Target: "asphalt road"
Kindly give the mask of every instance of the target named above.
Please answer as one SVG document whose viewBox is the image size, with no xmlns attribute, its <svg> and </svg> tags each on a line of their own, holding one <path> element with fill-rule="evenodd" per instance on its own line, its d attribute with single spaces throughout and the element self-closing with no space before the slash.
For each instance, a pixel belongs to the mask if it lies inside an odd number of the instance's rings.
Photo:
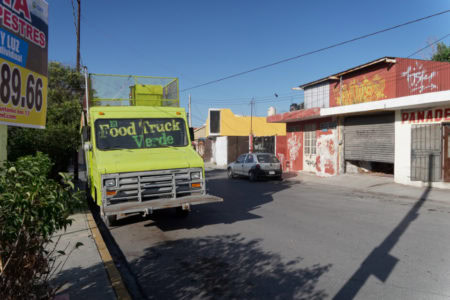
<svg viewBox="0 0 450 300">
<path fill-rule="evenodd" d="M 173 211 L 159 211 L 150 217 L 131 216 L 118 221 L 120 226 L 111 229 L 112 236 L 128 262 L 129 268 L 136 278 L 142 294 L 151 299 L 367 299 L 450 299 L 450 205 L 427 201 L 425 192 L 420 199 L 406 199 L 359 193 L 343 188 L 305 183 L 266 181 L 252 183 L 245 179 L 227 179 L 225 171 L 213 170 L 207 173 L 209 193 L 223 197 L 225 202 L 196 206 L 187 218 L 179 219 Z"/>
</svg>

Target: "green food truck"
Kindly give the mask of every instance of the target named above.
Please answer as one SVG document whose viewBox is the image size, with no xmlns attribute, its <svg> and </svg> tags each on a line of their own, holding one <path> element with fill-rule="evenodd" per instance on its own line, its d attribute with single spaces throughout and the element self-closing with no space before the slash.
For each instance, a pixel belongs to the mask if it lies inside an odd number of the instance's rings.
<svg viewBox="0 0 450 300">
<path fill-rule="evenodd" d="M 86 92 L 82 120 L 82 139 L 86 165 L 87 193 L 100 208 L 100 213 L 106 225 L 114 225 L 118 215 L 141 212 L 150 215 L 155 209 L 176 208 L 179 215 L 188 215 L 191 205 L 223 201 L 222 198 L 206 194 L 204 162 L 191 145 L 192 131 L 187 125 L 185 110 L 179 106 L 179 98 L 178 79 L 157 77 L 86 74 Z"/>
</svg>

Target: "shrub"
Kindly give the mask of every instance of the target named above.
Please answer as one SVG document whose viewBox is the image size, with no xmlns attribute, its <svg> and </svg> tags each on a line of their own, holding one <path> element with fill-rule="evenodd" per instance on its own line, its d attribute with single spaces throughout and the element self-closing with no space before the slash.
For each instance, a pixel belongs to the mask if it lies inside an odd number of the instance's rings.
<svg viewBox="0 0 450 300">
<path fill-rule="evenodd" d="M 35 299 L 50 298 L 52 294 L 52 290 L 48 284 L 49 276 L 52 270 L 51 253 L 46 251 L 46 247 L 51 241 L 51 236 L 58 230 L 67 228 L 72 221 L 69 217 L 82 202 L 81 193 L 74 191 L 74 186 L 67 174 L 61 174 L 61 183 L 48 178 L 52 163 L 47 155 L 38 152 L 35 156 L 27 156 L 20 158 L 15 162 L 7 162 L 4 168 L 0 169 L 1 174 L 0 179 L 0 299 Z"/>
</svg>

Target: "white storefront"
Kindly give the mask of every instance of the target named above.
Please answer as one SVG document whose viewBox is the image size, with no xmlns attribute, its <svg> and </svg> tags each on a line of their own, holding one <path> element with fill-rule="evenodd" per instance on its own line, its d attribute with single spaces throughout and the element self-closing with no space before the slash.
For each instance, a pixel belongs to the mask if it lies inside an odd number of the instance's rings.
<svg viewBox="0 0 450 300">
<path fill-rule="evenodd" d="M 394 180 L 398 183 L 417 186 L 424 186 L 429 184 L 434 187 L 450 189 L 450 181 L 448 174 L 450 167 L 450 145 L 448 133 L 450 129 L 450 90 L 395 98 L 351 105 L 328 108 L 321 108 L 320 116 L 338 116 L 361 115 L 378 112 L 389 111 L 395 112 L 395 145 Z"/>
</svg>

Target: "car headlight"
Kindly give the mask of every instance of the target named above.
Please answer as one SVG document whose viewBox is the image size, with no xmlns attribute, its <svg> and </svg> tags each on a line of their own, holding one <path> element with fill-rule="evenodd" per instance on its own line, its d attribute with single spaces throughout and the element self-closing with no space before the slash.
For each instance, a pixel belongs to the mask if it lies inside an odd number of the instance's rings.
<svg viewBox="0 0 450 300">
<path fill-rule="evenodd" d="M 193 180 L 200 179 L 201 177 L 200 172 L 192 172 L 191 175 L 191 180 Z"/>
<path fill-rule="evenodd" d="M 107 179 L 104 181 L 104 185 L 107 187 L 115 187 L 116 185 L 116 179 Z"/>
</svg>

